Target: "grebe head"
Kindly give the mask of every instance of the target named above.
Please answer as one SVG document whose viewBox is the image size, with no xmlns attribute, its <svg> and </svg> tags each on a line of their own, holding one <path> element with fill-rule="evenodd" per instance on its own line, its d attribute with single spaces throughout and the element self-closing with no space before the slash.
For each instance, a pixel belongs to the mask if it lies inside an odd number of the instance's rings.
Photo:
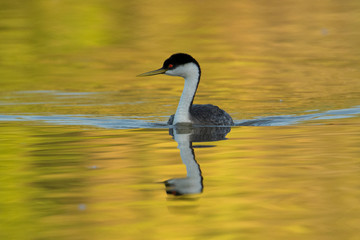
<svg viewBox="0 0 360 240">
<path fill-rule="evenodd" d="M 164 74 L 172 76 L 179 76 L 185 78 L 190 78 L 194 77 L 199 78 L 201 73 L 200 67 L 197 61 L 191 56 L 187 54 L 183 53 L 177 53 L 175 54 L 174 54 L 164 61 L 163 66 L 163 67 L 157 70 L 152 71 L 148 72 L 138 75 L 139 76 L 150 76 L 160 74 Z"/>
</svg>

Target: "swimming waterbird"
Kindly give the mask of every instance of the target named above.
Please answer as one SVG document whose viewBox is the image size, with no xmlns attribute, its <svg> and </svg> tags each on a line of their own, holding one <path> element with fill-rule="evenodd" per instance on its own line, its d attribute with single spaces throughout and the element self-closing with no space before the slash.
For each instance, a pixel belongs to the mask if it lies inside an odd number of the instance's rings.
<svg viewBox="0 0 360 240">
<path fill-rule="evenodd" d="M 183 91 L 175 114 L 170 117 L 168 121 L 169 125 L 189 124 L 200 125 L 225 125 L 227 126 L 234 125 L 233 121 L 230 115 L 218 107 L 210 104 L 203 105 L 193 104 L 193 101 L 199 84 L 201 75 L 201 71 L 199 63 L 190 55 L 183 53 L 174 54 L 164 61 L 162 68 L 138 75 L 139 76 L 150 76 L 160 74 L 164 74 L 172 76 L 179 76 L 184 78 L 185 82 Z"/>
</svg>

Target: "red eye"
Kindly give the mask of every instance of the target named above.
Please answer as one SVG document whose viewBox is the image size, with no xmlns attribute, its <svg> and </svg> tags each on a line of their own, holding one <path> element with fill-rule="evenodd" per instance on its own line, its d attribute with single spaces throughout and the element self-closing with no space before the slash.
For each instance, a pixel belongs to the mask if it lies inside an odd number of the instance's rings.
<svg viewBox="0 0 360 240">
<path fill-rule="evenodd" d="M 173 64 L 169 64 L 168 67 L 169 69 L 173 67 Z"/>
</svg>

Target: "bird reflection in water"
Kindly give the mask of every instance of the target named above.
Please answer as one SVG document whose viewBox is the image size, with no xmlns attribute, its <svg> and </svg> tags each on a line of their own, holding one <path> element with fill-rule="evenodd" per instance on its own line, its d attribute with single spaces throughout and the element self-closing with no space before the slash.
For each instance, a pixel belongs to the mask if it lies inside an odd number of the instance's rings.
<svg viewBox="0 0 360 240">
<path fill-rule="evenodd" d="M 231 128 L 229 127 L 194 127 L 188 126 L 186 127 L 177 127 L 169 129 L 169 134 L 173 136 L 174 140 L 178 143 L 178 147 L 180 151 L 180 155 L 182 160 L 186 167 L 187 176 L 183 178 L 175 178 L 164 181 L 166 188 L 167 194 L 172 194 L 176 196 L 201 193 L 203 190 L 203 178 L 200 166 L 196 161 L 195 156 L 193 142 L 202 142 L 217 141 L 226 139 L 226 135 L 230 132 Z M 204 147 L 210 147 L 208 146 L 201 146 Z"/>
</svg>

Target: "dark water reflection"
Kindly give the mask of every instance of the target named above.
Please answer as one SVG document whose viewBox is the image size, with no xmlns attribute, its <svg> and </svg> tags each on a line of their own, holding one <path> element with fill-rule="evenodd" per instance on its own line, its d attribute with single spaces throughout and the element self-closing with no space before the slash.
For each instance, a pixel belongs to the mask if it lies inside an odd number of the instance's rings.
<svg viewBox="0 0 360 240">
<path fill-rule="evenodd" d="M 204 187 L 203 184 L 203 178 L 200 166 L 195 159 L 195 155 L 193 143 L 196 142 L 202 142 L 217 141 L 226 139 L 226 135 L 231 131 L 231 127 L 185 127 L 181 128 L 179 127 L 170 128 L 170 134 L 178 144 L 178 148 L 180 152 L 181 159 L 186 167 L 187 174 L 186 178 L 178 178 L 170 179 L 165 181 L 166 191 L 168 194 L 179 195 L 193 194 L 202 192 Z M 204 147 L 212 147 L 210 146 L 201 146 Z"/>
</svg>

